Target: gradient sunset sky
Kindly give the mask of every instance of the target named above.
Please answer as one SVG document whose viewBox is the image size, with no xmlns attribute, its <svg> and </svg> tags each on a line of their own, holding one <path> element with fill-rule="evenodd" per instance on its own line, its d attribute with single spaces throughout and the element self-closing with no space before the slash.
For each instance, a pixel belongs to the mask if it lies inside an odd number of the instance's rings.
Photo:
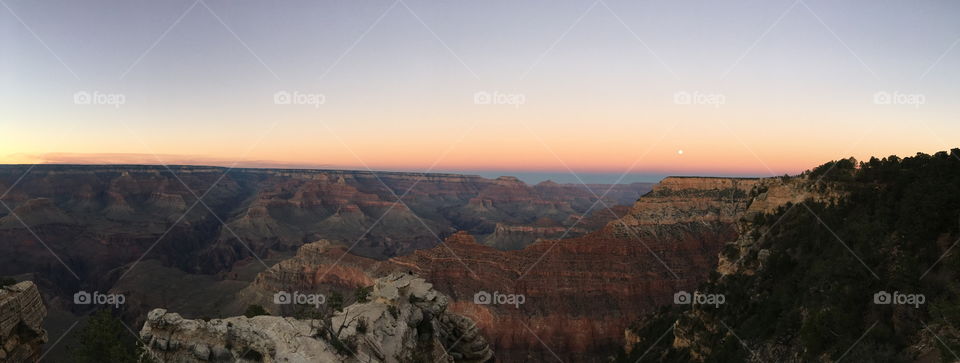
<svg viewBox="0 0 960 363">
<path fill-rule="evenodd" d="M 642 180 L 642 175 L 693 174 L 761 176 L 798 172 L 839 157 L 935 152 L 960 145 L 960 1 L 811 0 L 713 1 L 642 0 L 564 1 L 368 0 L 334 1 L 177 0 L 149 1 L 2 0 L 0 11 L 0 163 L 150 163 L 363 169 L 545 175 L 569 181 L 568 169 L 587 175 L 632 174 L 622 181 Z M 276 104 L 277 92 L 323 95 L 324 104 Z M 477 92 L 520 97 L 523 105 L 475 103 Z M 76 95 L 122 95 L 123 105 L 76 103 Z M 607 176 L 586 181 L 613 181 Z"/>
</svg>

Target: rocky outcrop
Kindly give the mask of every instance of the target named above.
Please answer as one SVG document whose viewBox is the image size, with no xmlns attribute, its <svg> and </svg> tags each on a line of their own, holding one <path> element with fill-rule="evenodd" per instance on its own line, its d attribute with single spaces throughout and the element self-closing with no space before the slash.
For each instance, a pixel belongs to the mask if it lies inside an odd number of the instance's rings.
<svg viewBox="0 0 960 363">
<path fill-rule="evenodd" d="M 624 205 L 611 206 L 607 208 L 598 204 L 592 208 L 592 212 L 586 215 L 569 215 L 565 221 L 558 222 L 548 218 L 542 218 L 529 224 L 521 225 L 510 225 L 503 223 L 497 223 L 495 230 L 489 235 L 477 235 L 477 239 L 483 244 L 501 250 L 516 250 L 521 249 L 540 239 L 557 239 L 578 237 L 590 232 L 604 228 L 608 223 L 630 214 L 631 208 Z"/>
<path fill-rule="evenodd" d="M 717 222 L 728 224 L 734 224 L 744 212 L 750 200 L 750 192 L 759 183 L 760 179 L 748 178 L 682 177 L 667 177 L 655 186 L 653 190 L 635 203 L 630 214 L 620 219 L 618 225 L 634 227 L 648 226 L 653 227 L 662 225 Z"/>
<path fill-rule="evenodd" d="M 723 252 L 717 255 L 716 276 L 721 281 L 731 275 L 752 276 L 764 268 L 771 252 L 761 240 L 780 222 L 766 217 L 787 211 L 794 205 L 802 202 L 834 205 L 848 194 L 834 183 L 822 183 L 805 176 L 755 179 L 716 180 L 712 178 L 696 178 L 692 180 L 677 178 L 664 184 L 664 189 L 683 183 L 736 187 L 737 203 L 710 206 L 709 200 L 718 198 L 716 192 L 708 198 L 694 203 L 704 208 L 696 208 L 706 213 L 673 212 L 669 208 L 646 208 L 648 220 L 722 221 L 736 229 L 735 238 L 723 246 Z M 707 343 L 717 335 L 723 335 L 724 326 L 716 318 L 714 309 L 696 307 L 675 314 L 660 312 L 644 316 L 624 331 L 625 339 L 623 349 L 627 356 L 623 361 L 633 361 L 637 359 L 636 347 L 656 351 L 653 341 L 659 339 L 665 325 L 671 327 L 667 336 L 669 349 L 682 352 L 680 361 L 700 362 L 721 353 L 722 347 Z M 802 351 L 795 335 L 792 341 L 779 341 L 753 345 L 746 361 L 780 361 L 801 362 Z M 623 219 L 641 230 L 644 224 L 642 218 L 634 221 Z M 664 359 L 665 353 L 655 352 L 648 355 L 651 360 Z M 703 288 L 717 290 L 716 280 L 710 280 L 715 284 Z M 664 194 L 659 185 L 651 194 Z"/>
<path fill-rule="evenodd" d="M 521 249 L 529 244 L 528 241 L 533 240 L 551 238 L 558 238 L 562 236 L 566 233 L 572 236 L 581 235 L 588 231 L 583 228 L 575 227 L 571 228 L 562 226 L 533 226 L 527 225 L 513 226 L 498 223 L 493 233 L 483 238 L 483 244 L 502 250 L 514 250 Z"/>
<path fill-rule="evenodd" d="M 47 334 L 41 325 L 47 313 L 40 294 L 37 288 L 32 282 L 25 281 L 10 286 L 0 287 L 0 362 L 18 363 L 23 362 L 34 362 L 39 359 L 43 345 L 47 340 Z"/>
<path fill-rule="evenodd" d="M 368 301 L 355 303 L 334 314 L 328 319 L 299 319 L 275 316 L 236 317 L 206 321 L 184 319 L 178 314 L 159 309 L 152 311 L 140 334 L 148 346 L 148 354 L 163 362 L 218 362 L 222 361 L 261 362 L 457 362 L 480 363 L 490 361 L 493 353 L 470 319 L 449 313 L 447 297 L 436 291 L 424 279 L 405 273 L 394 273 L 375 281 Z"/>
<path fill-rule="evenodd" d="M 627 345 L 617 362 L 893 362 L 957 362 L 956 348 L 960 338 L 953 315 L 944 311 L 958 307 L 956 289 L 959 273 L 957 255 L 951 252 L 960 239 L 957 218 L 960 213 L 960 148 L 929 155 L 921 153 L 904 159 L 894 156 L 859 163 L 852 158 L 829 162 L 797 176 L 763 179 L 751 193 L 753 197 L 737 224 L 739 238 L 724 247 L 716 270 L 696 291 L 707 303 L 668 304 L 642 318 L 625 333 Z"/>
<path fill-rule="evenodd" d="M 721 275 L 728 275 L 740 273 L 747 275 L 753 275 L 756 269 L 760 267 L 759 263 L 764 261 L 769 252 L 759 247 L 758 241 L 761 236 L 765 235 L 771 226 L 765 226 L 763 222 L 757 223 L 758 217 L 775 214 L 779 210 L 805 201 L 831 204 L 837 202 L 847 194 L 840 189 L 829 184 L 821 184 L 809 178 L 801 177 L 792 178 L 768 178 L 760 180 L 753 191 L 753 195 L 746 209 L 737 220 L 737 227 L 740 233 L 736 240 L 725 246 L 727 252 L 719 255 L 717 270 Z M 760 258 L 751 260 L 739 258 L 752 254 Z"/>
<path fill-rule="evenodd" d="M 279 291 L 309 291 L 327 294 L 337 292 L 346 295 L 361 287 L 371 286 L 377 277 L 404 270 L 389 261 L 380 261 L 363 257 L 348 253 L 347 247 L 322 240 L 306 244 L 299 249 L 295 257 L 285 260 L 258 274 L 253 282 L 239 293 L 237 297 L 238 310 L 249 305 L 260 305 L 273 314 L 281 313 L 280 306 L 273 304 L 273 295 Z"/>
<path fill-rule="evenodd" d="M 293 288 L 308 291 L 350 290 L 368 284 L 375 276 L 396 271 L 411 271 L 434 283 L 436 289 L 450 297 L 449 310 L 472 319 L 495 349 L 498 360 L 508 362 L 553 360 L 556 353 L 563 361 L 602 361 L 607 354 L 622 346 L 626 324 L 657 306 L 670 302 L 675 291 L 694 289 L 716 265 L 718 252 L 723 244 L 738 238 L 734 222 L 746 208 L 755 179 L 687 178 L 667 178 L 666 185 L 642 197 L 626 215 L 595 232 L 578 237 L 559 240 L 543 239 L 518 251 L 503 251 L 480 244 L 467 232 L 451 234 L 442 245 L 385 261 L 377 261 L 355 256 L 321 241 L 303 247 L 297 256 L 262 273 L 241 296 L 252 302 L 263 302 L 275 291 Z M 523 302 L 515 304 L 484 303 L 474 299 L 487 293 L 496 296 L 523 296 Z"/>
</svg>

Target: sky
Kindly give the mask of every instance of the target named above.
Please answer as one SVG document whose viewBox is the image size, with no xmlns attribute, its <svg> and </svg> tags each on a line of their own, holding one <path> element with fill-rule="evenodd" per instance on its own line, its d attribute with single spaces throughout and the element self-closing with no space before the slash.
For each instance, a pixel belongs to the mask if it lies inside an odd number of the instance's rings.
<svg viewBox="0 0 960 363">
<path fill-rule="evenodd" d="M 365 0 L 333 1 L 177 0 L 2 0 L 0 10 L 0 163 L 135 163 L 460 172 L 485 175 L 524 175 L 527 181 L 646 182 L 664 175 L 720 175 L 761 176 L 793 174 L 837 158 L 931 153 L 960 145 L 960 21 L 960 1 L 815 0 L 709 1 L 539 0 L 481 1 Z"/>
</svg>

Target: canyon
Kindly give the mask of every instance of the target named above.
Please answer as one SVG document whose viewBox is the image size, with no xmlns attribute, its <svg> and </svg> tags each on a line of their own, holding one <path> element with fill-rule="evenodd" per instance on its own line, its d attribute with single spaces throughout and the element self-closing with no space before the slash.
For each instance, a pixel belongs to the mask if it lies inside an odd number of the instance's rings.
<svg viewBox="0 0 960 363">
<path fill-rule="evenodd" d="M 290 257 L 306 243 L 323 239 L 349 249 L 352 255 L 381 260 L 435 247 L 455 231 L 468 231 L 487 245 L 505 249 L 521 249 L 539 239 L 579 236 L 618 218 L 637 198 L 650 190 L 652 184 L 584 185 L 543 182 L 531 186 L 514 177 L 486 178 L 471 175 L 330 170 L 251 169 L 191 166 L 102 165 L 0 165 L 0 257 L 0 275 L 35 282 L 51 314 L 44 326 L 55 335 L 65 331 L 77 317 L 87 315 L 93 306 L 72 304 L 72 295 L 79 291 L 117 292 L 128 298 L 120 314 L 130 325 L 141 325 L 149 311 L 161 305 L 194 317 L 222 317 L 240 314 L 244 306 L 231 305 L 232 296 L 249 284 L 259 272 Z M 71 336 L 66 343 L 57 346 L 51 357 L 63 357 Z"/>
<path fill-rule="evenodd" d="M 737 239 L 736 222 L 746 210 L 758 179 L 668 177 L 639 199 L 627 214 L 598 230 L 579 237 L 556 240 L 542 239 L 520 250 L 502 251 L 481 244 L 467 232 L 454 233 L 441 245 L 384 261 L 375 260 L 352 254 L 342 247 L 327 241 L 320 241 L 304 245 L 294 258 L 282 262 L 259 274 L 254 282 L 237 295 L 241 304 L 260 304 L 272 310 L 271 296 L 278 291 L 302 291 L 328 294 L 334 291 L 348 291 L 371 284 L 377 276 L 399 272 L 413 273 L 432 283 L 436 289 L 450 298 L 449 310 L 473 320 L 492 346 L 498 361 L 513 362 L 529 360 L 546 361 L 558 358 L 563 361 L 582 362 L 601 361 L 621 345 L 627 324 L 663 304 L 671 303 L 674 292 L 695 289 L 716 266 L 718 254 L 724 244 Z M 476 294 L 524 296 L 523 304 L 476 304 Z"/>
<path fill-rule="evenodd" d="M 529 186 L 512 177 L 489 179 L 458 175 L 428 175 L 334 171 L 295 171 L 177 167 L 175 175 L 160 167 L 122 167 L 111 169 L 77 166 L 30 172 L 22 182 L 5 178 L 4 186 L 17 185 L 2 200 L 14 211 L 0 218 L 0 231 L 11 237 L 0 240 L 22 253 L 2 268 L 34 266 L 33 274 L 55 309 L 78 309 L 57 294 L 77 285 L 27 233 L 33 231 L 86 281 L 82 285 L 128 296 L 120 316 L 136 326 L 144 326 L 143 338 L 165 337 L 149 347 L 158 358 L 187 360 L 191 354 L 209 354 L 225 339 L 247 336 L 246 341 L 231 341 L 229 353 L 219 348 L 219 356 L 243 354 L 248 347 L 274 347 L 255 354 L 282 357 L 335 354 L 329 339 L 314 342 L 320 351 L 304 354 L 276 337 L 311 336 L 333 320 L 311 322 L 310 316 L 290 317 L 291 311 L 275 304 L 275 294 L 282 291 L 347 296 L 362 288 L 375 288 L 387 276 L 414 276 L 443 296 L 443 311 L 466 325 L 452 330 L 472 330 L 471 338 L 480 337 L 490 356 L 505 362 L 561 360 L 572 362 L 596 362 L 608 359 L 622 346 L 630 324 L 670 302 L 676 292 L 695 290 L 718 266 L 718 256 L 726 244 L 741 238 L 738 223 L 753 210 L 769 211 L 794 197 L 794 190 L 779 188 L 779 179 L 668 177 L 645 191 L 642 185 L 615 186 L 601 203 L 595 198 L 605 191 L 547 182 Z M 249 306 L 261 306 L 274 317 L 239 317 Z M 288 318 L 290 330 L 272 331 L 262 324 Z M 147 251 L 160 236 L 165 236 L 135 269 L 123 268 Z M 205 342 L 199 353 L 187 343 L 170 347 L 170 340 Z M 198 335 L 176 337 L 178 324 L 185 324 Z M 383 353 L 383 346 L 367 344 L 365 354 Z M 223 336 L 222 324 L 236 330 Z M 449 337 L 435 336 L 434 342 L 445 342 Z M 384 320 L 382 326 L 403 324 Z"/>
<path fill-rule="evenodd" d="M 144 256 L 189 273 L 212 274 L 229 270 L 237 263 L 271 256 L 272 252 L 294 251 L 303 243 L 323 239 L 353 246 L 351 252 L 380 260 L 435 246 L 442 237 L 462 229 L 485 238 L 486 244 L 520 248 L 542 237 L 558 237 L 585 212 L 596 225 L 617 218 L 606 211 L 590 209 L 600 194 L 608 205 L 631 205 L 651 184 L 595 185 L 589 186 L 544 182 L 531 186 L 513 177 L 490 179 L 470 175 L 322 170 L 240 169 L 193 166 L 139 166 L 27 165 L 0 167 L 0 203 L 0 248 L 11 253 L 0 255 L 0 275 L 37 274 L 41 288 L 76 290 L 79 280 L 84 285 L 105 288 L 126 272 L 122 268 Z M 568 236 L 585 234 L 586 228 L 573 228 Z"/>
</svg>

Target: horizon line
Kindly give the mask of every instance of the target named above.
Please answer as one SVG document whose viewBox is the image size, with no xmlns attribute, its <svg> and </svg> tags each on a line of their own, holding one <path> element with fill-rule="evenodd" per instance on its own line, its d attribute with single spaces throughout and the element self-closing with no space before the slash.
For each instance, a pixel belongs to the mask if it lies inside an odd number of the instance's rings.
<svg viewBox="0 0 960 363">
<path fill-rule="evenodd" d="M 606 184 L 631 184 L 638 183 L 655 184 L 666 178 L 721 178 L 758 179 L 773 176 L 748 175 L 732 173 L 728 175 L 654 172 L 642 171 L 625 173 L 621 172 L 613 172 L 591 171 L 574 173 L 567 170 L 471 170 L 451 171 L 447 170 L 429 171 L 397 170 L 353 168 L 347 167 L 342 168 L 330 167 L 311 167 L 307 166 L 295 167 L 271 166 L 231 166 L 208 164 L 171 164 L 149 163 L 136 164 L 124 163 L 38 163 L 34 164 L 24 163 L 0 163 L 0 168 L 23 167 L 29 168 L 44 167 L 115 168 L 133 167 L 162 169 L 167 168 L 204 168 L 246 171 L 284 171 L 307 172 L 341 172 L 375 174 L 405 174 L 438 175 L 469 177 L 477 177 L 487 179 L 512 178 L 527 183 L 521 176 L 535 174 L 545 175 L 570 176 L 575 177 L 579 175 L 601 176 L 624 176 L 631 175 L 657 178 L 657 182 L 641 182 L 637 181 L 612 183 L 582 182 L 560 182 L 546 179 L 536 183 L 528 183 L 534 185 L 546 182 L 575 185 Z M 496 177 L 489 176 L 497 173 L 513 173 L 514 175 L 500 175 Z"/>
</svg>

